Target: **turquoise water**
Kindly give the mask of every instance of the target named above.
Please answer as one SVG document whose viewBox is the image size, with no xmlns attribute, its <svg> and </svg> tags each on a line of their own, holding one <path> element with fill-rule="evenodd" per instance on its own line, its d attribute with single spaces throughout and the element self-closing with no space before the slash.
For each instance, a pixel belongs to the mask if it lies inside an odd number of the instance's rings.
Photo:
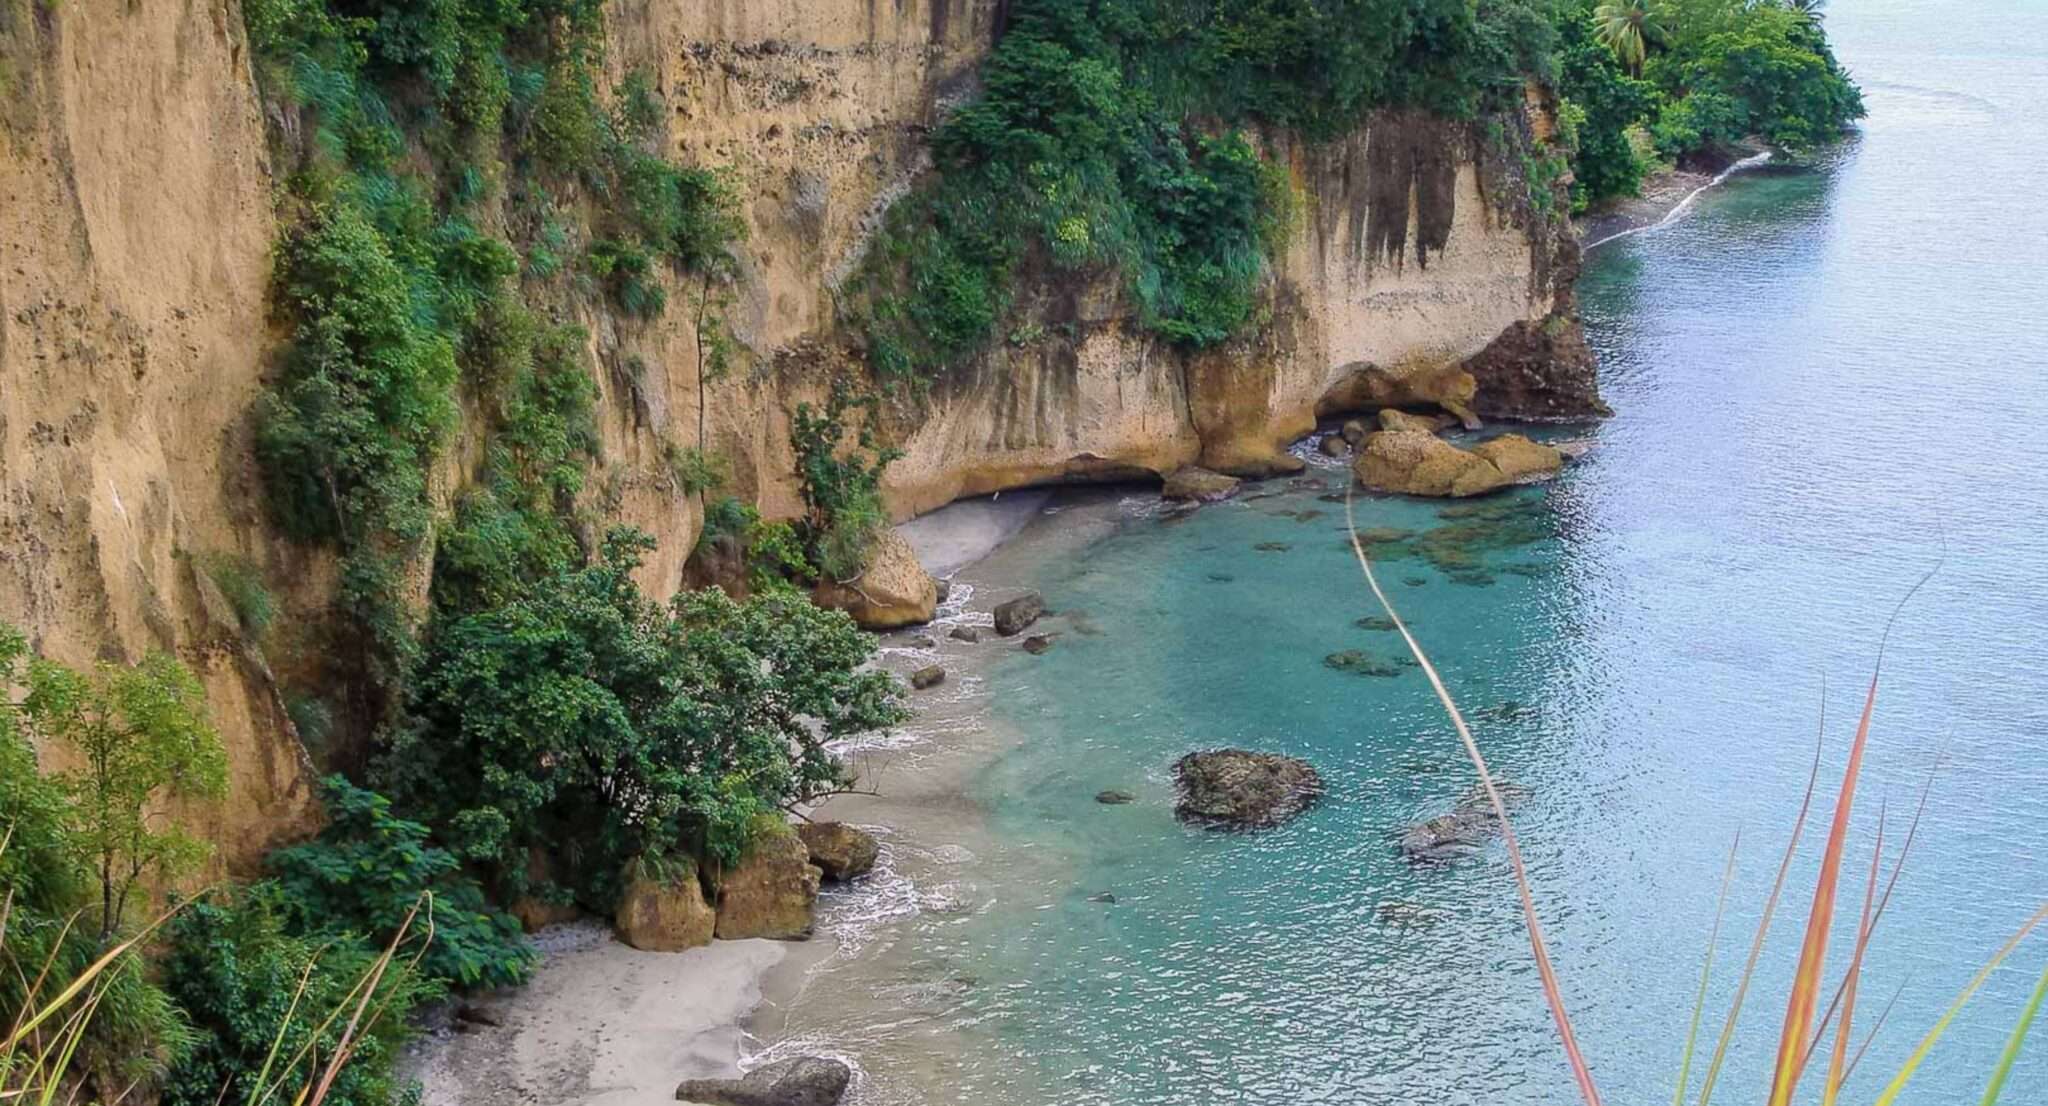
<svg viewBox="0 0 2048 1106">
<path fill-rule="evenodd" d="M 2036 196 L 2048 173 L 2048 16 L 2038 4 L 1843 3 L 1828 15 L 1842 54 L 1865 85 L 1872 115 L 1860 136 L 1807 168 L 1738 178 L 1673 227 L 1613 243 L 1591 256 L 1581 296 L 1617 418 L 1589 431 L 1596 448 L 1553 487 L 1489 501 L 1489 517 L 1444 517 L 1440 503 L 1363 501 L 1359 524 L 1433 534 L 1440 563 L 1416 555 L 1384 566 L 1391 592 L 1468 710 L 1497 769 L 1532 794 L 1516 817 L 1580 1038 L 1610 1103 L 1668 1100 L 1726 850 L 1743 837 L 1710 1008 L 1718 1019 L 1803 787 L 1826 690 L 1828 786 L 1837 772 L 1886 616 L 1922 573 L 1940 567 L 1901 618 L 1887 658 L 1851 867 L 1860 874 L 1882 807 L 1894 850 L 1922 780 L 1946 751 L 1916 851 L 1868 958 L 1862 1026 L 1904 986 L 1846 1101 L 1867 1102 L 1972 971 L 2048 894 L 2048 445 L 2048 219 Z M 1392 847 L 1399 826 L 1447 810 L 1473 780 L 1420 675 L 1352 676 L 1321 663 L 1340 648 L 1397 655 L 1394 636 L 1353 625 L 1373 608 L 1341 539 L 1336 471 L 1321 485 L 1205 509 L 1182 522 L 1129 516 L 1098 544 L 1034 569 L 1063 634 L 1050 654 L 1001 661 L 985 688 L 1020 742 L 971 784 L 990 821 L 983 904 L 918 925 L 919 960 L 947 966 L 961 997 L 918 1031 L 948 1041 L 928 1076 L 964 1104 L 1562 1103 L 1574 1096 L 1540 998 L 1500 848 L 1453 867 L 1413 868 Z M 1167 767 L 1185 750 L 1228 744 L 1299 754 L 1322 769 L 1330 796 L 1300 821 L 1257 836 L 1192 831 L 1173 821 Z M 1905 1102 L 1970 1103 L 2048 949 L 2036 940 L 1993 978 L 1917 1079 Z M 1805 901 L 1796 893 L 1782 914 L 1718 1100 L 1760 1101 Z M 2004 1101 L 2048 1103 L 2048 1039 L 2022 1058 Z M 1091 797 L 1108 786 L 1137 792 L 1134 805 L 1101 807 Z"/>
</svg>

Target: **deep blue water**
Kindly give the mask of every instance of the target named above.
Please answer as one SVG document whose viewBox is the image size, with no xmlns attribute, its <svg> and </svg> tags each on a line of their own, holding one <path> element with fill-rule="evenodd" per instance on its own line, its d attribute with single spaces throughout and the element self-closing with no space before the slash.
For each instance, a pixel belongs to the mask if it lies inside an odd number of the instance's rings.
<svg viewBox="0 0 2048 1106">
<path fill-rule="evenodd" d="M 1384 564 L 1389 589 L 1468 711 L 1497 770 L 1531 792 L 1516 818 L 1579 1036 L 1610 1103 L 1668 1101 L 1727 849 L 1742 841 L 1707 1019 L 1716 1028 L 1807 777 L 1826 689 L 1825 792 L 1833 789 L 1886 618 L 1919 577 L 1939 568 L 1903 613 L 1890 643 L 1851 853 L 1852 911 L 1881 809 L 1894 852 L 1922 782 L 1945 751 L 1920 839 L 1866 964 L 1862 1026 L 1902 986 L 1901 998 L 1844 1100 L 1868 1103 L 1955 992 L 2048 892 L 2048 444 L 2048 219 L 2037 197 L 2048 168 L 2048 13 L 2038 3 L 1843 2 L 1828 15 L 1840 52 L 1866 88 L 1871 115 L 1859 136 L 1802 169 L 1737 177 L 1673 227 L 1612 243 L 1591 255 L 1580 295 L 1616 418 L 1588 431 L 1596 448 L 1553 486 L 1493 500 L 1481 518 L 1410 500 L 1362 500 L 1359 525 L 1433 534 L 1437 554 Z M 918 924 L 919 963 L 944 966 L 963 996 L 915 1031 L 946 1043 L 923 1075 L 964 1104 L 1564 1103 L 1574 1094 L 1541 998 L 1501 849 L 1451 868 L 1411 868 L 1390 842 L 1400 825 L 1447 810 L 1474 778 L 1419 673 L 1358 677 L 1321 663 L 1335 649 L 1398 654 L 1395 636 L 1353 625 L 1374 610 L 1342 539 L 1335 470 L 1325 486 L 1207 508 L 1182 522 L 1132 516 L 1082 554 L 1037 565 L 1032 583 L 1069 616 L 1051 653 L 1004 660 L 988 679 L 998 721 L 1022 739 L 971 784 L 990 821 L 979 909 Z M 1173 821 L 1167 767 L 1185 750 L 1227 744 L 1294 753 L 1322 769 L 1329 799 L 1288 827 L 1252 836 L 1191 831 Z M 2048 951 L 2037 939 L 1994 976 L 1922 1071 L 1904 1102 L 1971 1103 Z M 1807 849 L 1767 951 L 1716 1101 L 1761 1101 L 1815 859 Z M 2023 1056 L 2004 1101 L 2048 1103 L 2048 1039 Z M 1094 803 L 1106 786 L 1138 793 L 1128 807 Z"/>
</svg>

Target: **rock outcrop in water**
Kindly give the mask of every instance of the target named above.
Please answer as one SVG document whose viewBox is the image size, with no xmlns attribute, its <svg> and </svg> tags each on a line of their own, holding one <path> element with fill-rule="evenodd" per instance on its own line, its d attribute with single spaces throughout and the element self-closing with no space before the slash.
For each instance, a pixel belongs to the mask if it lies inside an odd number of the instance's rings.
<svg viewBox="0 0 2048 1106">
<path fill-rule="evenodd" d="M 851 1081 L 851 1069 L 843 1062 L 829 1058 L 812 1056 L 792 1058 L 763 1066 L 738 1079 L 710 1079 L 688 1080 L 678 1086 L 675 1097 L 682 1102 L 714 1106 L 835 1106 L 843 1097 Z"/>
<path fill-rule="evenodd" d="M 835 882 L 842 882 L 865 874 L 871 870 L 879 857 L 880 843 L 872 834 L 842 822 L 826 821 L 799 824 L 796 831 L 808 851 L 810 862 L 821 870 L 824 879 Z"/>
<path fill-rule="evenodd" d="M 1006 637 L 1014 636 L 1032 625 L 1045 613 L 1045 604 L 1042 596 L 1036 592 L 1030 592 L 996 606 L 993 611 L 993 627 L 999 635 Z"/>
<path fill-rule="evenodd" d="M 1467 451 L 1423 430 L 1386 430 L 1367 436 L 1352 469 L 1360 484 L 1377 491 L 1428 497 L 1469 497 L 1556 473 L 1562 467 L 1563 455 L 1556 450 L 1516 434 L 1503 435 Z"/>
<path fill-rule="evenodd" d="M 1320 797 L 1324 786 L 1312 765 L 1298 758 L 1236 749 L 1222 749 L 1188 754 L 1175 763 L 1173 772 L 1179 797 L 1174 811 L 1181 820 L 1226 828 L 1262 828 L 1276 826 L 1302 813 Z"/>
<path fill-rule="evenodd" d="M 1172 472 L 1163 483 L 1161 494 L 1164 499 L 1179 501 L 1212 502 L 1229 497 L 1241 485 L 1238 478 L 1193 466 L 1186 466 Z"/>
</svg>

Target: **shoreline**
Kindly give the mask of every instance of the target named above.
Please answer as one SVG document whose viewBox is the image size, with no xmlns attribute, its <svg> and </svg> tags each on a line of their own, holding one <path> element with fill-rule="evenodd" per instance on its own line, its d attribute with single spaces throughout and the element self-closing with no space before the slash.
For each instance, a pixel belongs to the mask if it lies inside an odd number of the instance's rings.
<svg viewBox="0 0 2048 1106">
<path fill-rule="evenodd" d="M 1642 194 L 1612 202 L 1600 211 L 1588 213 L 1577 221 L 1583 251 L 1588 252 L 1620 239 L 1663 228 L 1679 220 L 1700 197 L 1740 173 L 1767 164 L 1772 156 L 1768 150 L 1741 157 L 1713 174 L 1676 168 L 1644 178 Z"/>
<path fill-rule="evenodd" d="M 982 809 L 968 793 L 968 784 L 1011 740 L 988 719 L 990 670 L 1017 652 L 1019 639 L 994 636 L 990 608 L 1025 591 L 1006 552 L 1029 564 L 1093 542 L 1118 523 L 1129 488 L 1089 488 L 1067 492 L 1033 489 L 951 504 L 898 527 L 930 570 L 953 585 L 932 623 L 878 635 L 877 664 L 901 676 L 935 662 L 947 669 L 947 680 L 933 690 L 910 692 L 915 719 L 897 731 L 869 736 L 843 750 L 847 759 L 878 793 L 837 796 L 809 812 L 813 818 L 861 824 L 882 839 L 883 852 L 874 872 L 848 885 L 827 886 L 818 903 L 816 933 L 805 941 L 721 941 L 679 953 L 645 953 L 618 942 L 604 919 L 587 918 L 541 930 L 533 936 L 544 957 L 525 987 L 455 1003 L 407 1049 L 406 1075 L 421 1082 L 421 1106 L 648 1106 L 675 1101 L 675 1086 L 688 1078 L 731 1078 L 761 1064 L 796 1055 L 825 1055 L 847 1062 L 856 1075 L 847 1101 L 859 1102 L 866 1069 L 856 1044 L 809 1035 L 791 1021 L 818 980 L 901 939 L 889 930 L 925 914 L 945 915 L 971 906 L 972 882 L 954 879 L 987 848 Z M 983 639 L 971 644 L 947 636 L 959 625 L 979 628 Z M 1060 617 L 1050 611 L 1041 623 L 1057 633 Z"/>
</svg>

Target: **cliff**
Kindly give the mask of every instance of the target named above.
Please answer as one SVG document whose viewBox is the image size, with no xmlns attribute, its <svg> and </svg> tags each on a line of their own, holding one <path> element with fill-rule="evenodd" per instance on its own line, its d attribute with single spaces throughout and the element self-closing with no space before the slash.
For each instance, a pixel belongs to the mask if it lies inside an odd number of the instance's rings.
<svg viewBox="0 0 2048 1106">
<path fill-rule="evenodd" d="M 280 340 L 268 307 L 279 181 L 266 138 L 293 121 L 265 112 L 235 0 L 136 5 L 120 0 L 6 1 L 0 13 L 0 617 L 23 625 L 40 651 L 72 663 L 172 649 L 200 674 L 234 766 L 231 801 L 189 813 L 237 869 L 312 824 L 314 764 L 290 721 L 286 689 L 318 678 L 313 637 L 335 582 L 333 556 L 286 542 L 267 524 L 251 449 L 252 415 Z M 1008 337 L 881 418 L 904 456 L 889 469 L 884 493 L 902 518 L 964 496 L 1037 483 L 1157 474 L 1190 462 L 1248 475 L 1285 469 L 1285 445 L 1346 405 L 1367 369 L 1397 378 L 1467 363 L 1479 380 L 1482 413 L 1565 415 L 1598 404 L 1571 304 L 1578 245 L 1516 155 L 1547 140 L 1547 112 L 1536 94 L 1527 113 L 1482 124 L 1383 112 L 1340 141 L 1311 146 L 1279 132 L 1259 139 L 1289 170 L 1302 214 L 1252 335 L 1194 354 L 1149 338 L 1125 309 L 1114 273 L 1033 282 Z M 677 160 L 735 166 L 748 232 L 728 322 L 741 347 L 741 370 L 700 386 L 698 329 L 686 310 L 638 321 L 583 303 L 599 398 L 599 460 L 585 497 L 599 515 L 645 528 L 659 543 L 640 581 L 657 596 L 677 589 L 702 520 L 700 504 L 674 487 L 663 445 L 698 433 L 733 463 L 734 491 L 776 516 L 798 512 L 787 415 L 857 355 L 839 327 L 836 294 L 890 204 L 930 167 L 926 139 L 949 105 L 973 93 L 975 71 L 1003 26 L 1003 0 L 621 0 L 608 12 L 608 80 L 647 71 L 674 115 L 666 124 Z M 246 560 L 280 594 L 283 628 L 257 648 L 203 565 L 224 554 Z M 476 432 L 462 431 L 433 476 L 436 502 L 449 504 L 477 459 Z"/>
</svg>

